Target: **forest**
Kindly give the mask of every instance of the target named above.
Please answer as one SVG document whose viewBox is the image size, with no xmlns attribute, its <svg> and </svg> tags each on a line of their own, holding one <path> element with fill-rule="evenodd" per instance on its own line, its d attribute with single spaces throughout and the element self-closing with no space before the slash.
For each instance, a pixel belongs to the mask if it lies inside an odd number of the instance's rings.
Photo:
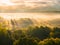
<svg viewBox="0 0 60 45">
<path fill-rule="evenodd" d="M 60 45 L 60 28 L 56 27 L 52 28 L 45 26 L 36 27 L 38 26 L 34 27 L 33 29 L 33 27 L 29 27 L 29 29 L 25 30 L 24 29 L 16 30 L 8 30 L 4 28 L 0 28 L 0 45 Z"/>
<path fill-rule="evenodd" d="M 60 45 L 60 0 L 0 0 L 0 45 Z"/>
</svg>

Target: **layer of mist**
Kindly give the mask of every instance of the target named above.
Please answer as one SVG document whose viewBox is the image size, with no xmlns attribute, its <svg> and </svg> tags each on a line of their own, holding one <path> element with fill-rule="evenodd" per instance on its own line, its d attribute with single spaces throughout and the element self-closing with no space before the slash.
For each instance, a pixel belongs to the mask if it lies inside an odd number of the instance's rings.
<svg viewBox="0 0 60 45">
<path fill-rule="evenodd" d="M 60 27 L 59 23 L 60 25 L 60 17 L 59 13 L 0 13 L 0 18 L 1 16 L 0 20 L 0 24 L 2 28 L 5 27 L 3 28 L 9 29 L 10 29 L 10 30 L 14 28 L 15 29 L 19 29 L 31 27 L 38 26 L 43 26 L 56 27 Z"/>
</svg>

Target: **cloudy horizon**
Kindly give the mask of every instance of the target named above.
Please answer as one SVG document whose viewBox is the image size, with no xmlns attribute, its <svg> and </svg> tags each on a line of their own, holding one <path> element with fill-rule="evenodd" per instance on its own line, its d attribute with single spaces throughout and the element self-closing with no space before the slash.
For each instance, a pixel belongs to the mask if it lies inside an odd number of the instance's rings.
<svg viewBox="0 0 60 45">
<path fill-rule="evenodd" d="M 36 0 L 38 1 L 34 0 L 0 0 L 0 12 L 35 12 L 48 11 L 60 11 L 60 0 Z"/>
</svg>

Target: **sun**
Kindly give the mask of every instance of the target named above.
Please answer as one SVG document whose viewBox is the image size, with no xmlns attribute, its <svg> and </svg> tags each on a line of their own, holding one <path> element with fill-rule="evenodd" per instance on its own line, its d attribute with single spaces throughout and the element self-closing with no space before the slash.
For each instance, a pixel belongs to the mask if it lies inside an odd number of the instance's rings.
<svg viewBox="0 0 60 45">
<path fill-rule="evenodd" d="M 9 0 L 0 0 L 0 4 L 1 6 L 4 5 L 14 5 L 14 3 L 13 3 Z"/>
</svg>

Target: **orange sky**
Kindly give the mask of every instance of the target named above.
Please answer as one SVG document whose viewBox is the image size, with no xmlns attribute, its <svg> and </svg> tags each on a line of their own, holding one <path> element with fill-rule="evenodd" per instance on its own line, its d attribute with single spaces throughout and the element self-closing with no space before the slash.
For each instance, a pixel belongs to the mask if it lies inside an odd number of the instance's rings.
<svg viewBox="0 0 60 45">
<path fill-rule="evenodd" d="M 34 9 L 41 10 L 41 11 L 46 11 L 47 10 L 47 11 L 60 11 L 60 3 L 59 0 L 37 0 L 37 1 L 36 0 L 0 0 L 0 10 L 2 10 L 6 12 L 6 10 L 8 9 L 9 10 L 12 9 L 12 10 L 16 10 L 17 9 L 17 10 L 20 9 L 22 11 L 21 9 L 29 11 L 31 9 L 31 10 L 34 10 Z M 47 9 L 44 9 L 44 8 L 47 8 Z M 20 8 L 20 7 L 22 7 Z M 0 11 L 0 12 L 2 12 Z M 2 8 L 1 8 L 2 7 Z M 7 9 L 6 8 L 7 8 Z M 18 8 L 18 9 L 17 8 Z"/>
</svg>

